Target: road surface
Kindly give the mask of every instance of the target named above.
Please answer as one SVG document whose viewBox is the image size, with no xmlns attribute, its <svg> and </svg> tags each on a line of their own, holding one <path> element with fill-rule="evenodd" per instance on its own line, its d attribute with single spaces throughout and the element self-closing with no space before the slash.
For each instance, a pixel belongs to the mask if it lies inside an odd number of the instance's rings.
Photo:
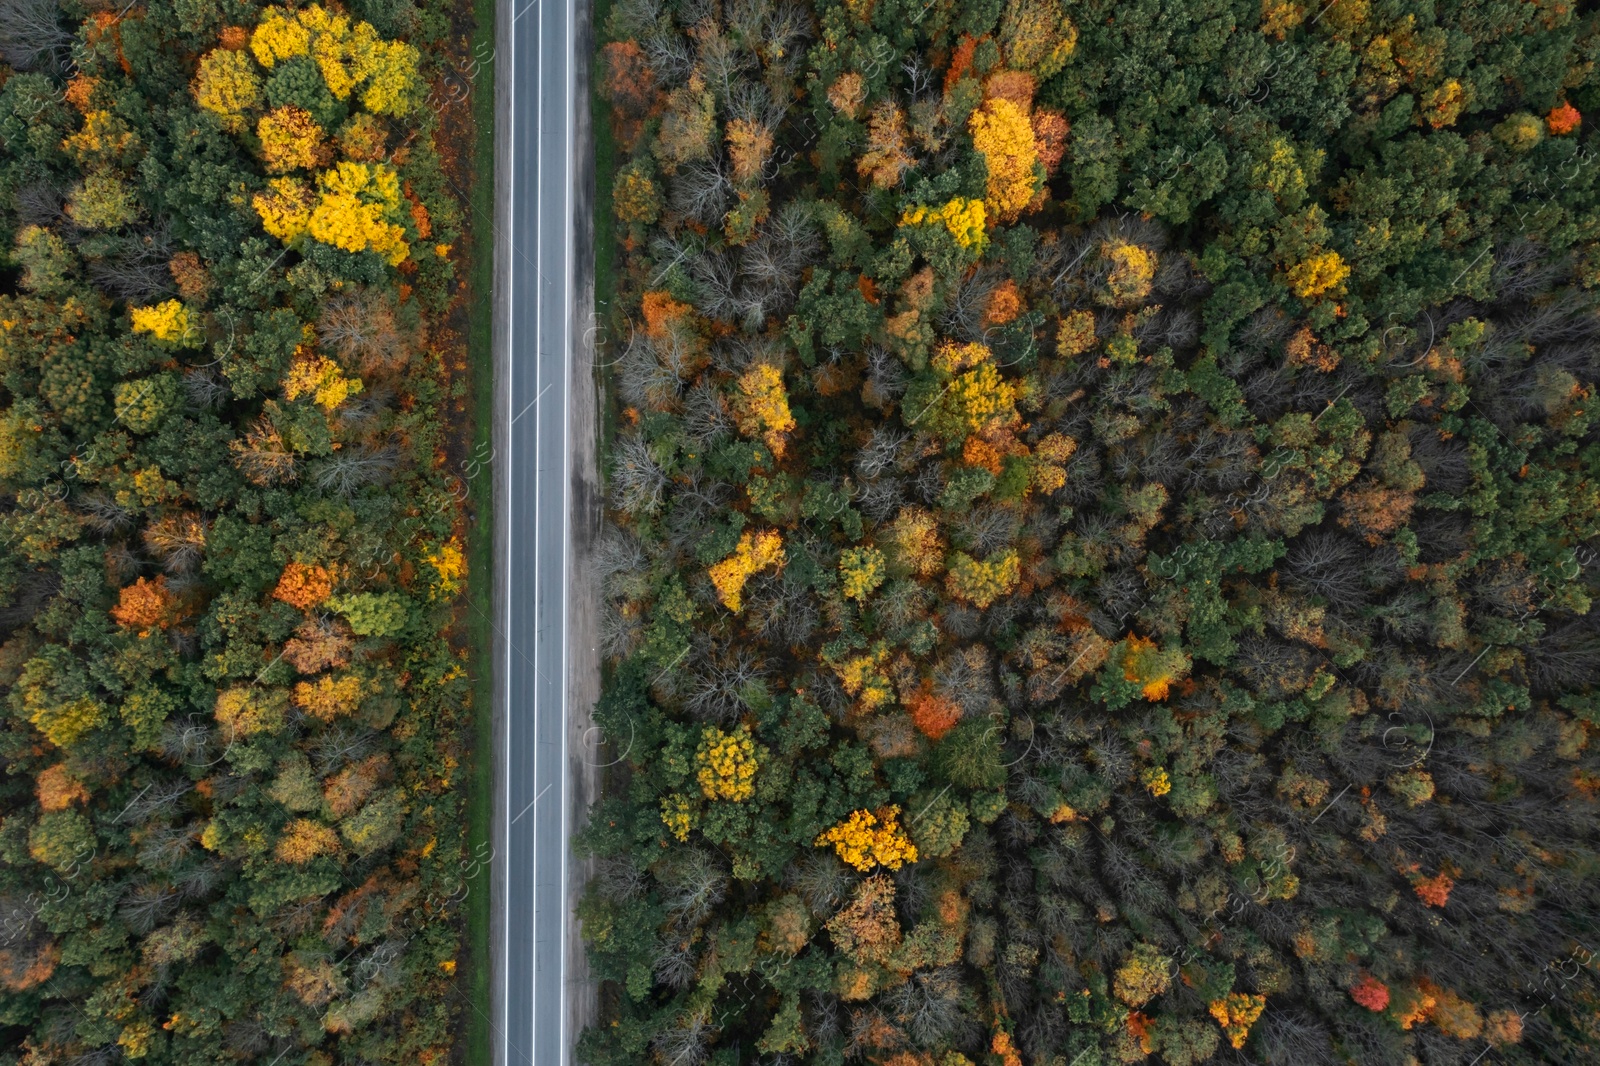
<svg viewBox="0 0 1600 1066">
<path fill-rule="evenodd" d="M 497 13 L 495 277 L 496 427 L 495 736 L 496 805 L 493 832 L 496 850 L 491 948 L 494 995 L 492 1022 L 497 1066 L 565 1066 L 595 1007 L 573 909 L 586 872 L 572 857 L 569 840 L 594 796 L 596 775 L 588 716 L 599 686 L 586 555 L 597 521 L 590 316 L 593 302 L 588 189 L 592 186 L 588 132 L 589 5 L 583 0 L 500 0 Z"/>
</svg>

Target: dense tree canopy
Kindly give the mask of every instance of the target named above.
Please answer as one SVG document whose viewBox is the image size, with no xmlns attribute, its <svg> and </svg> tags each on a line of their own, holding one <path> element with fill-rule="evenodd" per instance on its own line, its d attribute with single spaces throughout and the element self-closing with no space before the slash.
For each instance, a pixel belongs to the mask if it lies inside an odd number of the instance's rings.
<svg viewBox="0 0 1600 1066">
<path fill-rule="evenodd" d="M 244 3 L 110 4 L 9 0 L 0 5 L 0 503 L 0 973 L 0 1063 L 443 1062 L 454 1038 L 457 911 L 486 855 L 466 856 L 461 795 L 470 681 L 451 623 L 468 529 L 447 469 L 464 384 L 450 317 L 459 207 L 434 138 L 441 117 L 426 82 L 445 68 L 446 12 L 389 2 L 283 8 Z"/>
<path fill-rule="evenodd" d="M 621 246 L 609 529 L 601 552 L 609 678 L 598 716 L 618 759 L 586 840 L 601 868 L 582 910 L 592 961 L 613 994 L 582 1048 L 595 1064 L 878 1063 L 884 1066 L 1579 1062 L 1600 1056 L 1594 942 L 1599 654 L 1600 442 L 1590 410 L 1600 370 L 1600 231 L 1591 127 L 1600 26 L 1581 6 L 1533 3 L 955 0 L 616 0 L 597 67 L 620 155 L 610 192 Z"/>
</svg>

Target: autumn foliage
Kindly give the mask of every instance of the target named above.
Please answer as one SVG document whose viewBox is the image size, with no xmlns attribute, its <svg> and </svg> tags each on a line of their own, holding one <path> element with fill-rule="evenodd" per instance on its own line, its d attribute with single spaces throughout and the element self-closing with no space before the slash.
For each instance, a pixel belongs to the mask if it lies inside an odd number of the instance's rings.
<svg viewBox="0 0 1600 1066">
<path fill-rule="evenodd" d="M 172 624 L 176 599 L 168 588 L 165 576 L 158 576 L 152 580 L 141 577 L 120 591 L 118 604 L 110 611 L 117 624 L 127 628 L 148 631 L 152 629 L 164 629 Z"/>
<path fill-rule="evenodd" d="M 1033 129 L 1026 111 L 1014 102 L 1003 98 L 991 98 L 975 113 L 969 123 L 974 145 L 987 166 L 985 206 L 990 215 L 1001 221 L 1013 221 L 1033 199 L 1040 187 L 1040 179 L 1036 169 L 1038 158 Z"/>
<path fill-rule="evenodd" d="M 284 569 L 272 593 L 274 597 L 302 610 L 309 610 L 326 600 L 333 592 L 332 574 L 320 565 L 290 562 Z"/>
<path fill-rule="evenodd" d="M 742 534 L 733 554 L 710 568 L 710 577 L 724 606 L 736 613 L 742 608 L 741 594 L 745 583 L 753 574 L 772 567 L 781 567 L 785 560 L 781 537 L 777 532 L 768 530 L 757 533 L 746 532 Z"/>
<path fill-rule="evenodd" d="M 1454 886 L 1454 881 L 1446 872 L 1442 871 L 1429 877 L 1416 877 L 1413 881 L 1413 892 L 1428 907 L 1443 908 L 1448 902 L 1451 890 Z"/>
<path fill-rule="evenodd" d="M 931 740 L 938 741 L 961 719 L 961 708 L 952 701 L 934 694 L 930 687 L 925 685 L 912 695 L 907 702 L 907 707 L 918 730 Z"/>
<path fill-rule="evenodd" d="M 749 436 L 760 437 L 776 457 L 782 457 L 788 433 L 795 428 L 796 423 L 791 413 L 781 370 L 772 364 L 756 363 L 739 376 L 737 390 L 732 403 L 732 409 L 741 432 Z"/>
<path fill-rule="evenodd" d="M 295 106 L 284 106 L 273 110 L 262 117 L 256 127 L 268 173 L 285 173 L 293 170 L 313 168 L 327 161 L 323 152 L 324 132 L 315 122 L 309 112 Z"/>
<path fill-rule="evenodd" d="M 826 927 L 836 946 L 842 953 L 859 963 L 886 962 L 901 941 L 901 931 L 895 916 L 895 890 L 893 881 L 885 875 L 877 874 L 862 881 L 853 894 L 849 903 L 826 923 Z"/>
<path fill-rule="evenodd" d="M 1251 1026 L 1260 1018 L 1265 1008 L 1265 996 L 1258 994 L 1231 993 L 1225 997 L 1210 1004 L 1209 1010 L 1223 1030 L 1233 1048 L 1241 1049 L 1248 1038 Z"/>
<path fill-rule="evenodd" d="M 295 821 L 287 827 L 274 849 L 274 855 L 278 860 L 295 865 L 304 865 L 319 856 L 337 853 L 341 847 L 335 830 L 319 822 L 303 818 Z"/>
<path fill-rule="evenodd" d="M 150 0 L 132 6 L 27 4 L 0 12 L 0 227 L 7 264 L 0 302 L 0 668 L 7 846 L 0 870 L 0 1057 L 38 1062 L 446 1061 L 462 1008 L 451 992 L 462 898 L 485 883 L 469 870 L 464 782 L 477 672 L 457 612 L 472 528 L 464 509 L 468 321 L 487 297 L 454 273 L 462 258 L 476 140 L 470 100 L 490 90 L 486 51 L 438 4 L 217 5 Z"/>
<path fill-rule="evenodd" d="M 65 810 L 76 802 L 86 802 L 90 797 L 88 790 L 65 764 L 56 764 L 40 772 L 35 780 L 35 791 L 41 807 L 46 812 Z"/>
<path fill-rule="evenodd" d="M 1569 103 L 1563 102 L 1550 111 L 1546 119 L 1547 128 L 1552 135 L 1559 136 L 1569 135 L 1578 128 L 1581 122 L 1581 113 Z"/>
<path fill-rule="evenodd" d="M 754 780 L 758 766 L 754 743 L 747 728 L 729 734 L 713 727 L 704 732 L 695 757 L 698 781 L 705 798 L 738 802 L 749 798 L 754 792 Z"/>
<path fill-rule="evenodd" d="M 1352 999 L 1358 1004 L 1370 1011 L 1381 1012 L 1388 1007 L 1390 1000 L 1390 992 L 1387 986 L 1368 973 L 1362 976 L 1349 990 Z"/>
<path fill-rule="evenodd" d="M 1490 1043 L 1532 1063 L 1593 1060 L 1585 1003 L 1571 986 L 1532 1023 L 1525 960 L 1577 938 L 1600 905 L 1584 808 L 1600 791 L 1596 659 L 1600 482 L 1595 348 L 1600 260 L 1590 232 L 1600 177 L 1584 149 L 1586 8 L 1545 4 L 1453 5 L 1109 3 L 841 3 L 611 6 L 597 72 L 613 120 L 615 245 L 597 363 L 617 404 L 595 571 L 606 680 L 594 716 L 626 783 L 591 813 L 597 872 L 582 907 L 592 969 L 617 992 L 584 1039 L 595 1066 L 765 1059 L 912 1066 L 1470 1061 Z M 294 452 L 293 477 L 317 477 L 323 461 Z M 380 694 L 335 726 L 380 713 Z M 367 391 L 329 414 L 359 418 Z"/>
<path fill-rule="evenodd" d="M 841 860 L 858 870 L 867 871 L 880 865 L 895 871 L 905 863 L 917 861 L 917 849 L 898 822 L 899 807 L 892 806 L 879 811 L 856 810 L 844 821 L 821 834 L 815 842 L 817 847 L 832 846 Z"/>
</svg>

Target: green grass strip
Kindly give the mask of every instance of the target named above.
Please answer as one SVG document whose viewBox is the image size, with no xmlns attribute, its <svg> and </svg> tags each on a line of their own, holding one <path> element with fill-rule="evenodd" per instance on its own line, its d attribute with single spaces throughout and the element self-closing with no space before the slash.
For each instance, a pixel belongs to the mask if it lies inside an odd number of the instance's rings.
<svg viewBox="0 0 1600 1066">
<path fill-rule="evenodd" d="M 493 334 L 494 229 L 496 0 L 474 0 L 474 26 L 471 55 L 479 61 L 471 98 L 475 135 L 469 215 L 471 229 L 469 286 L 474 298 L 469 310 L 468 353 L 472 403 L 472 438 L 469 456 L 480 461 L 491 454 L 495 396 Z M 469 482 L 469 504 L 478 517 L 469 540 L 468 635 L 475 679 L 473 687 L 473 740 L 467 802 L 468 851 L 473 857 L 489 854 L 494 793 L 493 680 L 494 633 L 491 627 L 495 516 L 492 473 L 485 462 Z M 490 937 L 491 911 L 490 881 L 487 873 L 466 899 L 465 994 L 473 1009 L 464 1012 L 466 1061 L 474 1066 L 492 1063 L 491 1019 L 492 1013 Z"/>
</svg>

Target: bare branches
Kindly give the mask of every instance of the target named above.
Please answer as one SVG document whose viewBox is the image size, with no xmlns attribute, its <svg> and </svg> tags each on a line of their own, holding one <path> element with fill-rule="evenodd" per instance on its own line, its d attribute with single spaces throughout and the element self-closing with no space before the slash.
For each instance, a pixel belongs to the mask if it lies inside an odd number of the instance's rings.
<svg viewBox="0 0 1600 1066">
<path fill-rule="evenodd" d="M 57 0 L 0 0 L 0 53 L 10 65 L 20 70 L 40 69 L 54 74 L 64 66 L 73 37 L 63 24 Z"/>
<path fill-rule="evenodd" d="M 660 507 L 668 480 L 651 453 L 649 444 L 642 436 L 631 434 L 617 439 L 611 477 L 612 498 L 619 510 L 631 515 L 653 514 Z"/>
</svg>

